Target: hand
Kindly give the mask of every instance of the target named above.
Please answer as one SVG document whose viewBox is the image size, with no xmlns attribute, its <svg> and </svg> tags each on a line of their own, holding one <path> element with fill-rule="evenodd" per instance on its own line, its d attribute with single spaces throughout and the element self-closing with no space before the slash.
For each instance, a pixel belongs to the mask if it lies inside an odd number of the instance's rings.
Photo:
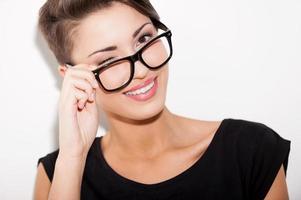
<svg viewBox="0 0 301 200">
<path fill-rule="evenodd" d="M 96 90 L 99 86 L 93 74 L 89 69 L 89 65 L 80 64 L 66 70 L 62 86 L 59 102 L 59 142 L 60 154 L 72 158 L 81 158 L 87 154 L 95 138 L 99 124 L 99 118 L 96 101 L 95 102 Z"/>
</svg>

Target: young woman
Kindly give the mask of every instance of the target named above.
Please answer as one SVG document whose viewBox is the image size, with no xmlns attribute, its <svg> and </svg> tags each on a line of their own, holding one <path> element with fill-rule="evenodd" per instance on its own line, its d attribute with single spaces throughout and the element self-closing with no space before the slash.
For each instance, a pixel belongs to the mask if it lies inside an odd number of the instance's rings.
<svg viewBox="0 0 301 200">
<path fill-rule="evenodd" d="M 148 0 L 48 0 L 40 10 L 39 27 L 60 64 L 58 71 L 64 79 L 59 100 L 59 149 L 39 159 L 35 193 L 35 199 L 130 199 L 174 199 L 280 199 L 289 199 L 285 178 L 290 147 L 290 141 L 284 139 L 264 124 L 243 120 L 227 118 L 221 121 L 209 121 L 192 119 L 174 114 L 165 106 L 165 101 L 168 78 L 168 62 L 172 56 L 172 32 L 160 20 L 158 15 Z M 99 121 L 99 110 L 103 110 L 106 115 L 108 123 L 108 131 L 103 137 L 96 137 Z"/>
</svg>

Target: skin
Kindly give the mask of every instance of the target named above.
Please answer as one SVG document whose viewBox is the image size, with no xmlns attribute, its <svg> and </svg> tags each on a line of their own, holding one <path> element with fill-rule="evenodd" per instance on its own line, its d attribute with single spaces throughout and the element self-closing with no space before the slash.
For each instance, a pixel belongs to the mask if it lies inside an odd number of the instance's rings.
<svg viewBox="0 0 301 200">
<path fill-rule="evenodd" d="M 111 7 L 94 13 L 83 19 L 77 29 L 77 33 L 74 42 L 74 49 L 71 53 L 75 66 L 68 69 L 64 66 L 59 66 L 58 70 L 60 75 L 64 78 L 59 102 L 59 143 L 60 151 L 55 168 L 54 178 L 51 184 L 41 163 L 38 167 L 35 190 L 35 199 L 79 199 L 82 175 L 87 153 L 95 137 L 99 123 L 98 111 L 103 110 L 107 116 L 109 131 L 104 135 L 101 145 L 105 159 L 114 170 L 123 176 L 141 183 L 154 184 L 171 178 L 184 171 L 196 162 L 206 150 L 221 122 L 217 121 L 202 121 L 176 115 L 170 112 L 165 104 L 166 92 L 168 77 L 168 64 L 157 71 L 148 70 L 140 61 L 135 63 L 136 71 L 133 79 L 129 86 L 116 93 L 107 93 L 98 86 L 91 70 L 95 69 L 100 60 L 113 56 L 126 56 L 135 53 L 140 44 L 138 39 L 147 31 L 154 31 L 154 26 L 147 24 L 136 37 L 132 38 L 133 33 L 145 23 L 150 22 L 149 18 L 129 7 L 121 4 L 116 3 Z M 142 83 L 152 76 L 158 76 L 158 89 L 155 96 L 147 102 L 137 102 L 125 96 L 123 92 L 134 86 Z M 276 195 L 280 199 L 288 199 L 283 167 L 281 168 L 266 199 L 276 199 Z M 111 51 L 98 53 L 88 57 L 93 52 L 115 44 L 118 49 Z M 151 173 L 144 174 L 145 170 Z"/>
</svg>

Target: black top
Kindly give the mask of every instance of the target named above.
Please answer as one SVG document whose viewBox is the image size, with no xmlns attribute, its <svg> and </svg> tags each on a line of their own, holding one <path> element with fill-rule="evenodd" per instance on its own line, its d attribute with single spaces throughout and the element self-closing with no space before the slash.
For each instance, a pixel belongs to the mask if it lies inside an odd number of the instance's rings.
<svg viewBox="0 0 301 200">
<path fill-rule="evenodd" d="M 283 138 L 270 128 L 262 123 L 229 118 L 223 120 L 206 151 L 193 165 L 183 172 L 174 177 L 156 184 L 145 184 L 134 181 L 120 175 L 111 168 L 106 161 L 103 156 L 100 143 L 102 137 L 97 137 L 91 147 L 87 158 L 82 182 L 81 195 L 81 199 L 90 200 L 163 200 L 169 199 L 174 200 L 207 199 L 229 199 L 233 200 L 252 199 L 264 199 L 276 176 L 283 163 L 286 174 L 290 149 L 290 141 Z M 52 181 L 55 163 L 59 151 L 57 150 L 39 159 L 38 163 L 42 162 L 49 178 Z"/>
</svg>

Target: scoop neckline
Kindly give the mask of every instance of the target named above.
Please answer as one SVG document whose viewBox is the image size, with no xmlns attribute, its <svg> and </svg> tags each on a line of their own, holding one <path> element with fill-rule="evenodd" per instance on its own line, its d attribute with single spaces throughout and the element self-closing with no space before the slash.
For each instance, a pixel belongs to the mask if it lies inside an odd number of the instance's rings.
<svg viewBox="0 0 301 200">
<path fill-rule="evenodd" d="M 97 154 L 97 158 L 99 159 L 102 166 L 110 177 L 116 179 L 116 181 L 120 182 L 129 186 L 135 187 L 135 188 L 139 187 L 141 189 L 154 189 L 160 187 L 167 186 L 186 177 L 194 171 L 197 167 L 201 165 L 203 161 L 207 158 L 212 151 L 219 137 L 221 137 L 221 132 L 222 134 L 225 129 L 225 128 L 228 123 L 229 119 L 225 118 L 226 119 L 223 119 L 215 132 L 213 137 L 210 142 L 207 148 L 201 157 L 196 160 L 192 165 L 185 170 L 174 176 L 168 179 L 161 181 L 157 183 L 147 184 L 139 182 L 136 181 L 123 176 L 117 172 L 109 165 L 104 157 L 101 146 L 101 140 L 103 136 L 98 137 L 96 142 Z"/>
</svg>

